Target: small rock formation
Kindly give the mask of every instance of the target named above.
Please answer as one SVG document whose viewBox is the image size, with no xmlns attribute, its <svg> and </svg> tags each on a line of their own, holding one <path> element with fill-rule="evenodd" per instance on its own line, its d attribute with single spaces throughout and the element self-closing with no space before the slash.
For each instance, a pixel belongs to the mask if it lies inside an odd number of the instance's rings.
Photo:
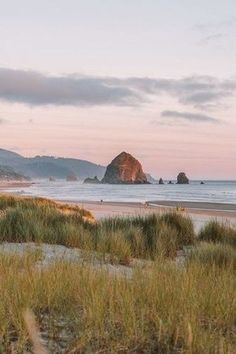
<svg viewBox="0 0 236 354">
<path fill-rule="evenodd" d="M 178 174 L 177 179 L 177 184 L 189 184 L 189 180 L 185 173 L 183 172 L 182 172 Z"/>
<path fill-rule="evenodd" d="M 169 184 L 173 184 L 173 182 L 171 180 L 167 183 Z"/>
<path fill-rule="evenodd" d="M 71 174 L 67 176 L 66 180 L 70 182 L 78 181 L 78 180 L 77 176 L 73 173 L 71 173 Z"/>
<path fill-rule="evenodd" d="M 158 183 L 160 184 L 158 185 L 164 185 L 164 182 L 162 178 L 160 178 Z"/>
<path fill-rule="evenodd" d="M 83 183 L 86 184 L 100 184 L 101 182 L 97 177 L 96 175 L 94 178 L 89 178 L 91 177 L 86 178 Z"/>
<path fill-rule="evenodd" d="M 51 182 L 57 181 L 56 180 L 54 177 L 50 176 L 49 179 L 50 183 Z"/>
<path fill-rule="evenodd" d="M 115 184 L 148 184 L 147 178 L 143 171 L 142 167 L 139 161 L 137 160 L 131 155 L 125 152 L 122 152 L 116 157 L 112 161 L 107 167 L 104 178 L 102 179 L 102 183 Z"/>
<path fill-rule="evenodd" d="M 200 184 L 203 185 L 206 183 L 202 181 L 201 180 Z"/>
</svg>

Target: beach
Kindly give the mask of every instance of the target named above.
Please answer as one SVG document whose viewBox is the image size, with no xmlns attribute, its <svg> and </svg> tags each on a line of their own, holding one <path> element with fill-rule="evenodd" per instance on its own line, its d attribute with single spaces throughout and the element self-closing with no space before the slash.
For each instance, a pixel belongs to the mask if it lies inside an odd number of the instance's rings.
<svg viewBox="0 0 236 354">
<path fill-rule="evenodd" d="M 3 190 L 9 190 L 17 188 L 27 188 L 34 184 L 34 182 L 20 181 L 0 181 L 0 190 L 5 191 Z"/>
<path fill-rule="evenodd" d="M 96 219 L 108 217 L 145 215 L 153 213 L 161 213 L 176 209 L 188 215 L 192 218 L 196 228 L 198 230 L 207 222 L 212 219 L 216 219 L 222 222 L 227 221 L 236 226 L 236 204 L 231 202 L 234 200 L 234 184 L 230 197 L 223 202 L 219 202 L 217 197 L 214 195 L 215 202 L 209 198 L 205 201 L 197 201 L 198 192 L 201 191 L 201 186 L 195 185 L 187 186 L 185 190 L 180 186 L 165 186 L 165 190 L 171 200 L 152 200 L 151 197 L 157 194 L 161 196 L 164 192 L 161 187 L 157 185 L 142 186 L 133 186 L 127 189 L 127 186 L 99 185 L 85 185 L 78 183 L 59 182 L 49 183 L 48 181 L 26 182 L 21 182 L 0 182 L 0 191 L 6 193 L 11 193 L 19 195 L 45 197 L 49 199 L 55 200 L 61 203 L 76 204 L 92 212 Z M 192 201 L 182 200 L 172 200 L 171 197 L 184 196 L 186 191 L 191 189 L 191 193 L 185 195 L 188 197 L 192 197 Z M 203 186 L 208 195 L 212 194 L 213 186 L 215 189 L 215 184 Z M 219 189 L 229 188 L 229 185 L 223 185 Z M 178 191 L 178 195 L 173 191 L 173 187 Z M 113 200 L 109 202 L 111 195 Z M 123 201 L 119 200 L 122 195 Z"/>
<path fill-rule="evenodd" d="M 216 219 L 221 222 L 228 222 L 231 224 L 236 226 L 236 205 L 232 205 L 216 203 L 182 202 L 171 201 L 165 202 L 149 202 L 145 203 L 127 202 L 109 202 L 79 201 L 75 201 L 74 203 L 92 212 L 96 219 L 108 217 L 116 217 L 123 216 L 129 217 L 141 215 L 146 215 L 154 213 L 163 213 L 178 208 L 179 211 L 190 216 L 193 221 L 197 231 L 207 222 L 212 219 Z M 58 200 L 60 202 L 66 202 Z"/>
</svg>

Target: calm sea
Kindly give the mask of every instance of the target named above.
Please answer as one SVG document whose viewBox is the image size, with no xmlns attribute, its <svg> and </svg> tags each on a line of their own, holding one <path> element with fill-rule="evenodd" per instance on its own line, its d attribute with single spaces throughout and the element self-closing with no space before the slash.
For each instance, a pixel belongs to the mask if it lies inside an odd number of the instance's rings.
<svg viewBox="0 0 236 354">
<path fill-rule="evenodd" d="M 40 181 L 28 188 L 16 188 L 11 191 L 26 195 L 48 197 L 54 199 L 73 201 L 101 201 L 99 200 L 109 201 L 141 202 L 155 200 L 163 200 L 196 201 L 215 202 L 236 204 L 236 181 L 205 181 L 205 185 L 200 185 L 200 181 L 195 181 L 188 185 L 167 185 L 169 184 L 161 185 L 93 185 L 83 184 L 79 182 L 74 182 L 58 181 L 54 182 L 44 181 Z"/>
</svg>

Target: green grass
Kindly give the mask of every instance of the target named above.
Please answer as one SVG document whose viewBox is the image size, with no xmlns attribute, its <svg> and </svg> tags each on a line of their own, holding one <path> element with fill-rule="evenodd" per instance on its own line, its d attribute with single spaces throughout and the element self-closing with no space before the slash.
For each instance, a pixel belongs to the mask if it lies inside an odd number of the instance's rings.
<svg viewBox="0 0 236 354">
<path fill-rule="evenodd" d="M 198 262 L 204 265 L 210 265 L 214 267 L 219 267 L 224 269 L 225 267 L 232 268 L 232 272 L 236 272 L 236 250 L 232 247 L 226 244 L 214 243 L 207 243 L 205 242 L 196 247 L 190 254 L 189 260 L 191 261 Z"/>
<path fill-rule="evenodd" d="M 232 227 L 227 223 L 220 223 L 215 220 L 214 220 L 212 221 L 211 221 L 205 225 L 200 232 L 199 237 L 200 240 L 209 242 L 220 243 L 228 244 L 236 248 L 236 229 Z"/>
<path fill-rule="evenodd" d="M 192 221 L 188 217 L 184 216 L 179 213 L 170 213 L 163 215 L 151 215 L 142 217 L 106 219 L 95 223 L 90 213 L 77 207 L 65 206 L 44 199 L 36 198 L 19 198 L 8 196 L 2 196 L 0 199 L 0 241 L 17 242 L 42 242 L 52 244 L 57 244 L 89 250 L 97 251 L 105 256 L 109 253 L 113 261 L 124 264 L 129 264 L 132 258 L 154 259 L 160 256 L 169 257 L 175 257 L 178 251 L 184 246 L 194 244 L 196 238 L 194 233 Z"/>
</svg>

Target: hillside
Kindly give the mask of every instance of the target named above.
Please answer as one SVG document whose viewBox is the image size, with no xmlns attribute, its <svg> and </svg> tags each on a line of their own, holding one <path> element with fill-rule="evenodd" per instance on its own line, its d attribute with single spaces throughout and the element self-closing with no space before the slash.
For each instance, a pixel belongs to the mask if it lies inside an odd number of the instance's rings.
<svg viewBox="0 0 236 354">
<path fill-rule="evenodd" d="M 48 156 L 38 156 L 31 158 L 27 158 L 20 155 L 14 152 L 2 149 L 0 149 L 0 165 L 6 165 L 14 169 L 17 173 L 21 174 L 26 175 L 32 178 L 48 178 L 52 176 L 59 179 L 63 179 L 70 174 L 74 174 L 80 179 L 84 179 L 88 177 L 93 177 L 96 175 L 101 179 L 104 175 L 105 171 L 105 167 L 85 160 Z"/>
<path fill-rule="evenodd" d="M 11 167 L 5 166 L 0 166 L 0 181 L 25 181 L 30 179 L 20 174 L 15 172 Z"/>
</svg>

